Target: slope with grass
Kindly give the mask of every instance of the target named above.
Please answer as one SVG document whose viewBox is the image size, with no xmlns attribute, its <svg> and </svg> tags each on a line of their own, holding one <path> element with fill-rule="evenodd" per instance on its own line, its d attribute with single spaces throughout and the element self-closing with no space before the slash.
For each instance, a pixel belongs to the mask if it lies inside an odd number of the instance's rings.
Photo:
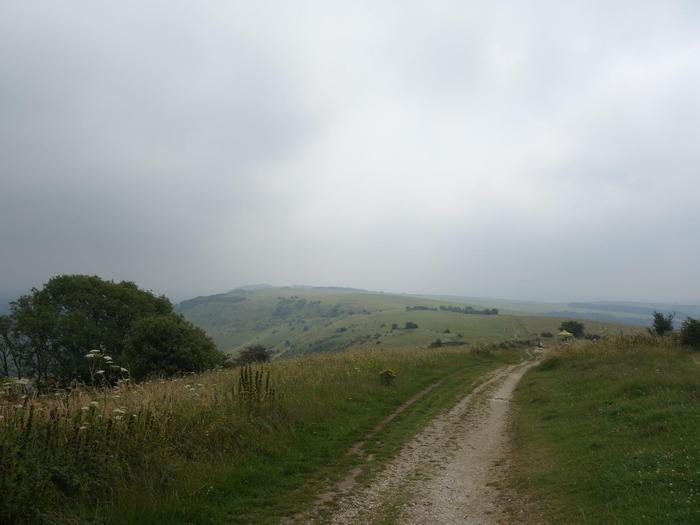
<svg viewBox="0 0 700 525">
<path fill-rule="evenodd" d="M 229 293 L 197 298 L 180 303 L 177 308 L 186 318 L 207 331 L 221 349 L 234 354 L 243 347 L 257 343 L 273 348 L 280 354 L 289 355 L 341 350 L 353 347 L 365 347 L 400 348 L 425 346 L 438 339 L 443 343 L 456 344 L 480 342 L 494 342 L 536 338 L 542 332 L 556 332 L 562 319 L 542 316 L 466 314 L 443 310 L 439 307 L 465 307 L 462 303 L 418 297 L 329 288 L 304 288 L 239 289 Z M 636 330 L 628 326 L 591 321 L 586 323 L 588 332 L 602 334 Z M 415 323 L 419 328 L 405 329 L 406 322 Z M 487 303 L 477 309 L 492 308 Z M 425 310 L 408 310 L 416 307 L 425 307 Z"/>
<path fill-rule="evenodd" d="M 579 344 L 561 349 L 525 376 L 516 393 L 518 412 L 515 428 L 516 475 L 517 487 L 549 522 L 567 524 L 700 523 L 700 368 L 696 357 L 668 340 L 637 337 L 590 344 Z"/>
</svg>

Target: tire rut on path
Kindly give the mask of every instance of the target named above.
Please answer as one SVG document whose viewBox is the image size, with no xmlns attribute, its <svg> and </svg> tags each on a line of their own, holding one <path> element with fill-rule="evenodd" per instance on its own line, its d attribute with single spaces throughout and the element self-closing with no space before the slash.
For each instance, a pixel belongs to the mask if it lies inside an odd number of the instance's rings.
<svg viewBox="0 0 700 525">
<path fill-rule="evenodd" d="M 396 523 L 411 525 L 436 524 L 482 524 L 499 523 L 498 491 L 493 484 L 503 477 L 502 467 L 506 452 L 508 416 L 512 394 L 519 380 L 533 362 L 529 361 L 501 369 L 463 398 L 448 411 L 436 417 L 404 447 L 370 483 L 343 496 L 337 503 L 336 511 L 328 521 L 334 525 L 369 524 L 379 521 L 384 523 L 393 519 Z"/>
</svg>

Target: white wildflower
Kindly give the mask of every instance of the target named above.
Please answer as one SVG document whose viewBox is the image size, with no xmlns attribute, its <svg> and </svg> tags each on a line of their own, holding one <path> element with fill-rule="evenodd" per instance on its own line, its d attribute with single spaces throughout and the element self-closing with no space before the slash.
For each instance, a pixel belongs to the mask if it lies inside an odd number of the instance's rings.
<svg viewBox="0 0 700 525">
<path fill-rule="evenodd" d="M 121 415 L 116 415 L 114 419 L 119 421 L 120 420 L 124 417 Z"/>
<path fill-rule="evenodd" d="M 79 430 L 85 430 L 89 427 L 87 425 L 83 425 L 79 427 Z"/>
<path fill-rule="evenodd" d="M 125 414 L 126 412 L 126 408 L 124 407 L 120 408 L 116 408 L 111 411 L 115 414 Z"/>
<path fill-rule="evenodd" d="M 91 406 L 95 407 L 99 406 L 99 403 L 96 401 L 91 401 L 90 404 Z"/>
<path fill-rule="evenodd" d="M 105 371 L 103 370 L 98 370 L 97 369 L 96 374 L 100 374 L 100 375 L 105 373 Z"/>
<path fill-rule="evenodd" d="M 20 409 L 24 407 L 23 406 L 22 404 L 17 404 L 13 406 L 15 407 L 14 408 Z"/>
<path fill-rule="evenodd" d="M 126 373 L 129 371 L 126 368 L 122 367 L 120 367 L 120 371 L 124 373 Z"/>
<path fill-rule="evenodd" d="M 89 409 L 89 407 L 87 406 L 82 406 L 81 409 L 83 411 L 88 411 Z"/>
<path fill-rule="evenodd" d="M 95 354 L 89 353 L 84 355 L 86 356 L 84 357 L 89 358 L 94 358 L 95 356 Z"/>
<path fill-rule="evenodd" d="M 107 355 L 103 356 L 103 358 L 105 361 L 111 362 L 113 358 L 111 356 Z"/>
</svg>

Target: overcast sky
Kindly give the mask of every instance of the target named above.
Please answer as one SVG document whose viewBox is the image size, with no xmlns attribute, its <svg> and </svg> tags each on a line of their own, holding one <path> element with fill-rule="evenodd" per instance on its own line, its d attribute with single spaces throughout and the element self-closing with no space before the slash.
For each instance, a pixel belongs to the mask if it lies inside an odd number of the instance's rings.
<svg viewBox="0 0 700 525">
<path fill-rule="evenodd" d="M 698 301 L 700 292 L 700 1 L 683 1 L 344 1 L 53 1 L 2 0 L 0 10 L 0 296 L 22 292 L 58 273 L 90 273 L 113 279 L 127 279 L 177 299 L 223 291 L 248 283 L 343 285 L 391 291 L 447 293 L 542 300 L 611 299 Z"/>
</svg>

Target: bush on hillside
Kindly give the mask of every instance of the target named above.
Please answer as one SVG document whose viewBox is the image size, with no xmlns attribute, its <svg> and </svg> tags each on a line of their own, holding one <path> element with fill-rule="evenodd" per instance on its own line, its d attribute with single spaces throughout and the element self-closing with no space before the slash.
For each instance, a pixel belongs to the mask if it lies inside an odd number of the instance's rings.
<svg viewBox="0 0 700 525">
<path fill-rule="evenodd" d="M 134 379 L 141 380 L 150 376 L 170 376 L 186 373 L 199 372 L 223 365 L 225 356 L 216 347 L 214 343 L 206 333 L 177 314 L 167 314 L 140 319 L 134 323 L 127 341 L 125 356 L 129 371 Z"/>
<path fill-rule="evenodd" d="M 649 329 L 650 333 L 657 335 L 662 336 L 669 332 L 673 331 L 673 324 L 674 314 L 671 313 L 666 315 L 660 312 L 654 311 L 653 316 L 653 323 L 651 328 Z"/>
<path fill-rule="evenodd" d="M 405 323 L 405 329 L 417 329 L 418 327 L 419 326 L 415 323 L 409 321 Z"/>
<path fill-rule="evenodd" d="M 574 337 L 578 338 L 583 337 L 584 333 L 584 324 L 577 321 L 572 320 L 568 321 L 562 322 L 559 329 L 563 331 L 567 331 L 571 333 Z"/>
<path fill-rule="evenodd" d="M 392 386 L 396 378 L 396 374 L 393 370 L 389 369 L 384 369 L 386 370 L 381 371 L 379 375 L 381 384 L 388 387 Z"/>
<path fill-rule="evenodd" d="M 249 346 L 240 352 L 239 356 L 234 360 L 234 364 L 238 366 L 253 363 L 269 362 L 273 353 L 264 346 L 260 344 L 255 345 Z"/>
<path fill-rule="evenodd" d="M 683 323 L 680 332 L 680 342 L 682 345 L 690 347 L 696 350 L 700 350 L 700 321 L 692 318 L 687 318 Z"/>
<path fill-rule="evenodd" d="M 554 335 L 550 332 L 546 332 L 548 331 L 544 332 L 541 332 L 540 336 L 544 338 L 552 338 L 553 336 Z"/>
</svg>

